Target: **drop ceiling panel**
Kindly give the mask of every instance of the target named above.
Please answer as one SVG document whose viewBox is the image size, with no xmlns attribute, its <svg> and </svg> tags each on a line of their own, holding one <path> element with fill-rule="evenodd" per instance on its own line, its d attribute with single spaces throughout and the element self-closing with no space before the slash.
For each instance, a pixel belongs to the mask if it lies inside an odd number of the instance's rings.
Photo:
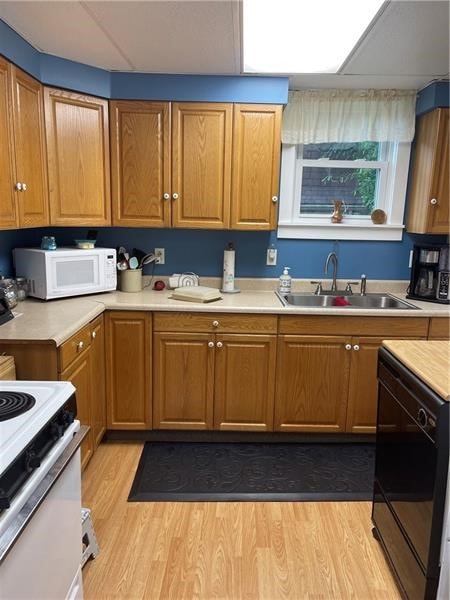
<svg viewBox="0 0 450 600">
<path fill-rule="evenodd" d="M 146 2 L 123 1 L 111 2 L 86 2 L 86 6 L 96 17 L 103 29 L 107 31 L 137 70 L 146 72 L 235 74 L 240 72 L 239 8 L 236 0 L 208 1 L 188 1 L 171 2 L 158 1 Z"/>
<path fill-rule="evenodd" d="M 26 1 L 22 2 L 0 1 L 0 17 L 31 44 L 39 50 L 51 54 L 94 66 L 110 69 L 130 70 L 130 65 L 117 49 L 114 44 L 91 17 L 80 2 L 61 1 L 57 2 L 41 1 Z"/>
<path fill-rule="evenodd" d="M 317 89 L 401 89 L 416 90 L 425 86 L 433 78 L 429 76 L 408 76 L 386 75 L 351 75 L 329 74 L 297 74 L 290 76 L 289 89 L 294 90 Z"/>
<path fill-rule="evenodd" d="M 406 75 L 428 75 L 428 81 L 434 77 L 445 75 L 449 70 L 449 3 L 445 1 L 416 1 L 394 1 L 390 3 L 370 32 L 357 49 L 342 70 L 343 74 Z"/>
</svg>

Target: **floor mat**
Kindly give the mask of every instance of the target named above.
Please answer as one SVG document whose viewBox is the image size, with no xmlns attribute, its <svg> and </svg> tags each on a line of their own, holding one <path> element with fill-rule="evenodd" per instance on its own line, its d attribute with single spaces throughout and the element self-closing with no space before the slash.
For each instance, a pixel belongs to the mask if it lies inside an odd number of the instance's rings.
<svg viewBox="0 0 450 600">
<path fill-rule="evenodd" d="M 128 500 L 135 501 L 298 501 L 372 500 L 372 493 L 375 451 L 374 444 L 360 443 L 225 443 L 147 442 L 144 447 Z"/>
</svg>

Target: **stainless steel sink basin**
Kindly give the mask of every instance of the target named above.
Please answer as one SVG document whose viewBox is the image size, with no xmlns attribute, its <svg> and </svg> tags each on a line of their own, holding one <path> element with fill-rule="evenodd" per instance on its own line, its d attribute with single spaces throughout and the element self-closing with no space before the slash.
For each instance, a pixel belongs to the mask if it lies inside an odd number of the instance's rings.
<svg viewBox="0 0 450 600">
<path fill-rule="evenodd" d="M 316 295 L 309 293 L 301 293 L 281 294 L 277 293 L 285 306 L 310 307 L 324 307 L 341 308 L 345 310 L 346 308 L 369 309 L 390 309 L 413 310 L 421 310 L 411 304 L 388 294 L 367 294 L 363 296 L 355 295 Z M 349 304 L 347 305 L 340 305 L 338 299 L 344 298 Z"/>
</svg>

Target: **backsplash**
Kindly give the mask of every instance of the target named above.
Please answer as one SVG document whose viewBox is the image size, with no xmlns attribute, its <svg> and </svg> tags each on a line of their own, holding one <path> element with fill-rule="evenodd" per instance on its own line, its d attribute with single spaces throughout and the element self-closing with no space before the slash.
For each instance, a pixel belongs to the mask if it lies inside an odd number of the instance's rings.
<svg viewBox="0 0 450 600">
<path fill-rule="evenodd" d="M 200 230 L 114 228 L 110 227 L 98 229 L 98 246 L 115 247 L 122 245 L 130 249 L 136 247 L 146 250 L 153 250 L 156 246 L 165 248 L 166 264 L 154 267 L 156 275 L 168 275 L 174 272 L 194 271 L 201 276 L 222 276 L 223 251 L 230 240 L 236 247 L 236 277 L 278 277 L 284 265 L 291 266 L 291 275 L 295 278 L 324 278 L 324 264 L 327 254 L 333 250 L 337 250 L 339 261 L 338 275 L 342 278 L 358 279 L 363 272 L 371 279 L 409 279 L 410 273 L 408 266 L 409 252 L 414 242 L 423 242 L 427 240 L 426 236 L 413 236 L 405 234 L 402 242 L 381 242 L 306 240 L 277 240 L 276 232 L 257 232 Z M 39 229 L 0 231 L 0 274 L 13 275 L 12 249 L 19 246 L 38 246 L 43 235 L 55 235 L 58 245 L 73 245 L 73 239 L 86 237 L 87 228 L 62 228 L 51 227 Z M 277 267 L 266 266 L 266 250 L 272 243 L 278 251 Z M 435 236 L 430 239 L 435 243 L 445 242 L 445 236 Z M 148 265 L 145 271 L 148 275 L 152 272 L 152 265 Z"/>
</svg>

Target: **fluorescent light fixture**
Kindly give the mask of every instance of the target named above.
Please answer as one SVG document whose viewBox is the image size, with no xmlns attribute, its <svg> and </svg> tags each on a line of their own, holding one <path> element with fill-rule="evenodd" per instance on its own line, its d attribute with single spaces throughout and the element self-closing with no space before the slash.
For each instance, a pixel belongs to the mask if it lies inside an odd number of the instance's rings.
<svg viewBox="0 0 450 600">
<path fill-rule="evenodd" d="M 243 0 L 243 30 L 244 72 L 257 73 L 336 73 L 339 68 L 356 44 L 384 2 L 384 0 Z"/>
</svg>

